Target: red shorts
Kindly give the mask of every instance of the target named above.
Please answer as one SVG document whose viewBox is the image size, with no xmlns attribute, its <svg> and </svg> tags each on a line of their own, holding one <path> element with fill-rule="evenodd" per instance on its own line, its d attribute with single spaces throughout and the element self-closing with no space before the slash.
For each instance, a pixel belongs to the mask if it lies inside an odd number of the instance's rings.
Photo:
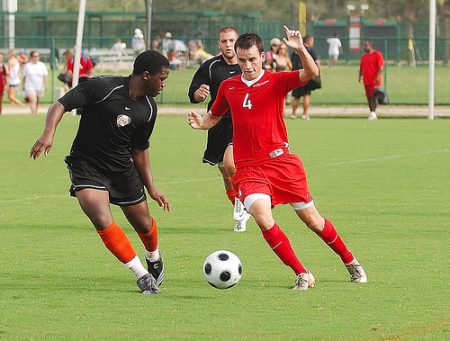
<svg viewBox="0 0 450 341">
<path fill-rule="evenodd" d="M 377 85 L 364 85 L 365 87 L 366 97 L 374 97 L 375 95 L 375 86 Z"/>
<path fill-rule="evenodd" d="M 306 175 L 301 159 L 295 154 L 285 154 L 275 158 L 269 162 L 258 166 L 247 166 L 237 169 L 233 179 L 240 200 L 244 203 L 244 198 L 248 195 L 256 193 L 267 194 L 271 196 L 272 205 L 301 202 L 309 202 L 313 200 L 310 193 L 307 184 Z"/>
</svg>

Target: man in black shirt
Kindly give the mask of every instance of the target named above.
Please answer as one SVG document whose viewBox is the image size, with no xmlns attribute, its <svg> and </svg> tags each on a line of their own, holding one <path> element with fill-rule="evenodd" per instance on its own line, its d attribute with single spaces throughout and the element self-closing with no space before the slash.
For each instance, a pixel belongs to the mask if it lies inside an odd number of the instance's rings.
<svg viewBox="0 0 450 341">
<path fill-rule="evenodd" d="M 157 113 L 157 107 L 154 98 L 163 91 L 169 72 L 169 62 L 166 57 L 155 51 L 149 50 L 140 54 L 135 60 L 132 73 L 129 77 L 115 76 L 93 77 L 75 87 L 51 106 L 47 114 L 44 133 L 33 146 L 29 156 L 36 160 L 42 152 L 46 157 L 52 146 L 56 129 L 65 112 L 78 108 L 83 108 L 78 130 L 69 155 L 65 158 L 72 183 L 70 190 L 71 196 L 76 196 L 82 209 L 93 224 L 105 245 L 120 261 L 136 275 L 138 286 L 144 294 L 157 294 L 164 277 L 164 269 L 158 245 L 157 226 L 149 211 L 144 186 L 151 198 L 166 210 L 170 211 L 170 205 L 164 194 L 155 187 L 148 155 L 149 139 L 154 127 Z M 145 269 L 124 232 L 115 222 L 110 209 L 110 203 L 120 206 L 128 220 L 138 234 L 145 247 L 145 256 L 149 270 Z"/>
<path fill-rule="evenodd" d="M 199 103 L 205 101 L 209 94 L 212 97 L 208 104 L 208 110 L 210 109 L 216 98 L 219 87 L 224 80 L 242 73 L 241 69 L 237 63 L 236 54 L 234 48 L 234 44 L 239 35 L 236 29 L 232 27 L 224 27 L 219 32 L 218 46 L 221 52 L 221 54 L 204 62 L 195 74 L 191 83 L 188 94 L 191 103 Z M 232 141 L 233 137 L 233 129 L 230 110 L 228 111 L 215 126 L 208 131 L 207 147 L 204 153 L 203 162 L 212 165 L 217 165 L 223 178 L 227 196 L 235 207 L 234 216 L 236 223 L 234 230 L 236 232 L 241 232 L 246 230 L 246 224 L 251 215 L 245 210 L 243 205 L 236 196 L 232 179 L 235 172 Z"/>
<path fill-rule="evenodd" d="M 290 117 L 295 120 L 296 116 L 296 111 L 298 107 L 300 99 L 303 95 L 303 113 L 302 118 L 308 120 L 310 119 L 308 112 L 310 105 L 310 94 L 316 87 L 313 86 L 313 80 L 310 80 L 307 85 L 294 89 L 292 92 L 293 101 L 292 102 L 292 114 Z M 319 70 L 319 78 L 321 75 L 321 64 L 317 54 L 312 47 L 314 44 L 314 37 L 307 35 L 303 39 L 304 45 L 316 64 Z M 291 60 L 293 65 L 293 70 L 298 70 L 303 68 L 301 60 L 297 52 L 294 50 L 291 56 Z"/>
</svg>

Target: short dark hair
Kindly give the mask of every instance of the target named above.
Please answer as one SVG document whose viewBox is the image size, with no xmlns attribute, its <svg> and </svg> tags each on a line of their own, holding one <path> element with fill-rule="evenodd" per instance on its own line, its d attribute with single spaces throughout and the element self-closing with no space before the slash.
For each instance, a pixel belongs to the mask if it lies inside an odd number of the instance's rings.
<svg viewBox="0 0 450 341">
<path fill-rule="evenodd" d="M 155 50 L 146 50 L 138 55 L 135 60 L 133 66 L 133 75 L 141 75 L 146 71 L 152 76 L 153 76 L 159 73 L 165 68 L 170 68 L 170 64 L 167 58 L 163 55 Z"/>
<path fill-rule="evenodd" d="M 236 28 L 229 26 L 225 26 L 227 27 L 224 27 L 220 30 L 218 34 L 218 35 L 220 39 L 220 34 L 225 32 L 234 31 L 237 37 L 238 35 L 239 37 L 239 34 Z"/>
<path fill-rule="evenodd" d="M 303 37 L 303 41 L 304 43 L 310 41 L 313 37 L 310 35 L 306 35 Z"/>
<path fill-rule="evenodd" d="M 264 42 L 262 38 L 258 35 L 254 33 L 245 33 L 241 35 L 240 35 L 235 44 L 235 48 L 236 52 L 238 47 L 239 48 L 243 50 L 247 50 L 251 48 L 254 44 L 257 47 L 259 52 L 262 53 L 264 52 Z"/>
</svg>

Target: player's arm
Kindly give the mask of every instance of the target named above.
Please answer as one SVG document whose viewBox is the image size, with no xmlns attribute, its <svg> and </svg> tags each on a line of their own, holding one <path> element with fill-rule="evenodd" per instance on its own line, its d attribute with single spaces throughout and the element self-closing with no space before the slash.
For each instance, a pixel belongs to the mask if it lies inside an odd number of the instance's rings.
<svg viewBox="0 0 450 341">
<path fill-rule="evenodd" d="M 170 211 L 170 205 L 163 192 L 155 187 L 148 153 L 148 149 L 144 149 L 132 148 L 132 156 L 134 164 L 151 198 L 157 202 L 161 208 L 162 206 L 164 210 Z"/>
<path fill-rule="evenodd" d="M 209 85 L 203 84 L 194 92 L 193 96 L 194 100 L 198 103 L 202 102 L 207 98 L 210 93 L 210 89 Z"/>
<path fill-rule="evenodd" d="M 318 76 L 319 72 L 318 68 L 310 54 L 307 51 L 303 44 L 303 40 L 300 32 L 296 30 L 291 30 L 286 26 L 284 26 L 285 31 L 288 38 L 289 39 L 283 38 L 284 43 L 291 48 L 297 51 L 302 61 L 303 69 L 299 73 L 300 80 L 304 83 L 308 82 L 309 80 Z"/>
<path fill-rule="evenodd" d="M 204 116 L 203 117 L 199 114 L 191 111 L 188 115 L 188 122 L 190 126 L 194 129 L 206 130 L 211 128 L 215 125 L 217 124 L 221 117 L 215 116 L 213 116 L 210 111 Z"/>
<path fill-rule="evenodd" d="M 56 130 L 57 126 L 62 118 L 65 112 L 64 106 L 58 102 L 54 102 L 50 107 L 46 116 L 44 133 L 41 136 L 35 143 L 31 149 L 30 153 L 30 157 L 36 160 L 43 152 L 46 157 L 47 156 L 53 144 L 54 137 Z"/>
<path fill-rule="evenodd" d="M 206 71 L 204 69 L 206 64 L 203 64 L 195 73 L 188 91 L 188 96 L 191 103 L 198 103 L 203 102 L 207 98 L 210 93 L 210 83 L 211 81 L 207 75 Z"/>
</svg>

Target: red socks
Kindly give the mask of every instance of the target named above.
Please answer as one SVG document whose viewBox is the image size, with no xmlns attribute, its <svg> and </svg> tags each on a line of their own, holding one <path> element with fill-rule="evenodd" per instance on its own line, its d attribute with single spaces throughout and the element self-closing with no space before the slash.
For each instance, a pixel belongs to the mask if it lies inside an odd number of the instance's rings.
<svg viewBox="0 0 450 341">
<path fill-rule="evenodd" d="M 152 252 L 156 250 L 158 245 L 158 240 L 157 225 L 155 219 L 151 216 L 153 224 L 151 229 L 149 233 L 145 234 L 142 234 L 138 232 L 137 233 L 145 247 L 146 250 Z"/>
<path fill-rule="evenodd" d="M 343 262 L 347 264 L 352 262 L 353 258 L 354 258 L 351 252 L 347 248 L 332 224 L 329 220 L 325 219 L 325 225 L 323 231 L 316 234 L 321 238 L 322 238 L 324 242 L 338 254 L 341 258 Z"/>
<path fill-rule="evenodd" d="M 292 248 L 289 240 L 283 231 L 279 227 L 276 223 L 271 229 L 267 230 L 261 230 L 264 238 L 271 248 L 283 262 L 286 265 L 291 267 L 297 276 L 300 273 L 305 273 L 307 272 L 296 256 Z"/>
<path fill-rule="evenodd" d="M 102 231 L 97 231 L 104 243 L 107 248 L 123 263 L 127 263 L 137 256 L 129 240 L 122 229 L 114 222 L 109 226 L 109 227 Z"/>
</svg>

